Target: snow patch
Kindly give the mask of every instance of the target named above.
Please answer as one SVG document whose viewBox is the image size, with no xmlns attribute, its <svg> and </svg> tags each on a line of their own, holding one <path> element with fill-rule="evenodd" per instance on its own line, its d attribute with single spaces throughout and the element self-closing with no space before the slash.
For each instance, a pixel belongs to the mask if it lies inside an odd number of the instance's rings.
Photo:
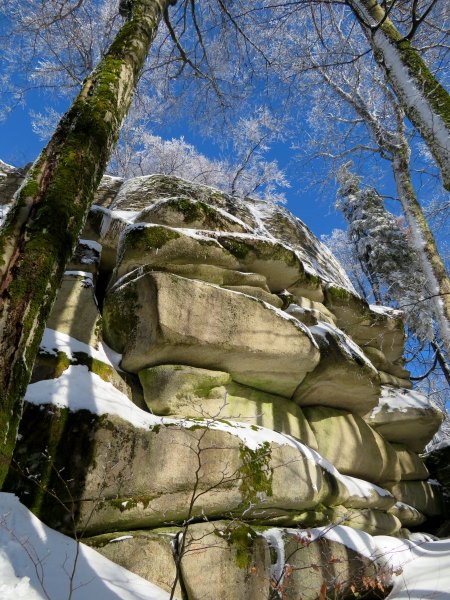
<svg viewBox="0 0 450 600">
<path fill-rule="evenodd" d="M 69 597 L 72 588 L 71 600 L 85 600 L 92 597 L 98 600 L 167 600 L 170 595 L 158 587 L 103 557 L 91 548 L 47 527 L 19 502 L 13 494 L 0 493 L 0 599 L 5 600 L 16 600 L 22 598 L 26 600 L 64 599 Z"/>
<path fill-rule="evenodd" d="M 64 352 L 70 360 L 76 359 L 75 353 L 83 353 L 91 357 L 112 366 L 116 364 L 109 358 L 109 354 L 105 350 L 105 345 L 98 350 L 62 332 L 48 328 L 46 328 L 40 345 L 40 349 L 47 354 L 57 356 L 58 352 Z M 112 356 L 114 360 L 121 355 Z M 106 347 L 111 354 L 113 351 Z"/>
<path fill-rule="evenodd" d="M 85 239 L 79 239 L 79 244 L 81 244 L 101 254 L 102 249 L 102 245 L 97 242 L 93 240 Z"/>
<path fill-rule="evenodd" d="M 381 386 L 381 394 L 378 405 L 372 410 L 370 414 L 372 417 L 381 412 L 393 413 L 394 412 L 408 412 L 409 410 L 428 411 L 434 408 L 429 399 L 423 394 L 417 391 L 404 389 L 405 388 L 394 388 L 386 386 Z"/>
<path fill-rule="evenodd" d="M 366 366 L 376 373 L 378 372 L 371 361 L 367 358 L 363 352 L 351 338 L 338 328 L 322 321 L 317 324 L 308 328 L 312 333 L 321 337 L 326 340 L 327 335 L 331 335 L 336 341 L 344 353 L 352 360 L 356 359 L 363 362 Z"/>
<path fill-rule="evenodd" d="M 6 205 L 1 205 L 0 208 L 0 229 L 6 220 L 7 216 L 13 205 L 12 203 L 10 204 Z"/>
<path fill-rule="evenodd" d="M 403 311 L 389 307 L 371 304 L 370 303 L 369 308 L 372 312 L 391 318 L 402 318 L 404 315 Z"/>
</svg>

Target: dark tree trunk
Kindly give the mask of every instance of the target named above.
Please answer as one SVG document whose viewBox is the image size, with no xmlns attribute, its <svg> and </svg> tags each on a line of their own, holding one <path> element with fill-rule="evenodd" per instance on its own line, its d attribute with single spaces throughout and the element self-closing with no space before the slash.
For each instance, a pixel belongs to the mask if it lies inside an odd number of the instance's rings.
<svg viewBox="0 0 450 600">
<path fill-rule="evenodd" d="M 17 194 L 16 202 L 0 235 L 0 487 L 4 481 L 13 451 L 25 393 L 48 315 L 59 287 L 66 264 L 70 258 L 88 212 L 96 189 L 103 174 L 132 99 L 144 62 L 156 33 L 161 17 L 172 0 L 133 0 L 132 13 L 117 35 L 106 55 L 87 79 L 70 109 L 61 120 L 51 140 L 33 166 Z"/>
</svg>

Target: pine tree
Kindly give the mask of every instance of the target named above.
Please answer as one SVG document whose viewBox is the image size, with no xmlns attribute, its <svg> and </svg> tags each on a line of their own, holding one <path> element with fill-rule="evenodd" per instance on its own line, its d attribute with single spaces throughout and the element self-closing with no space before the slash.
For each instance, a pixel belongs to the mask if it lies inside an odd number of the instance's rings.
<svg viewBox="0 0 450 600">
<path fill-rule="evenodd" d="M 385 209 L 383 199 L 374 188 L 360 188 L 359 178 L 349 171 L 349 163 L 340 168 L 338 177 L 341 186 L 338 192 L 337 206 L 343 213 L 349 224 L 348 236 L 363 271 L 370 283 L 377 304 L 393 304 L 404 310 L 407 324 L 421 341 L 434 339 L 432 312 L 426 299 L 428 295 L 425 276 L 421 270 L 417 254 L 410 244 L 408 238 L 397 217 Z"/>
</svg>

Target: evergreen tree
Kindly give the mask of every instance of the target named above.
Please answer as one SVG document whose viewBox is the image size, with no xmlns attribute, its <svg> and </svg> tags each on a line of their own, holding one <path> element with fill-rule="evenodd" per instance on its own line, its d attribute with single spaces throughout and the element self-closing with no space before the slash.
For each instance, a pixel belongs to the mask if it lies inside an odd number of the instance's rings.
<svg viewBox="0 0 450 600">
<path fill-rule="evenodd" d="M 340 168 L 338 176 L 340 187 L 338 194 L 337 206 L 343 213 L 349 224 L 348 236 L 360 265 L 372 288 L 377 304 L 393 304 L 404 310 L 407 324 L 421 340 L 432 340 L 434 336 L 432 313 L 427 299 L 429 295 L 424 274 L 421 270 L 417 254 L 410 244 L 408 238 L 397 217 L 385 209 L 382 197 L 372 188 L 360 188 L 359 178 L 349 170 L 349 163 Z"/>
</svg>

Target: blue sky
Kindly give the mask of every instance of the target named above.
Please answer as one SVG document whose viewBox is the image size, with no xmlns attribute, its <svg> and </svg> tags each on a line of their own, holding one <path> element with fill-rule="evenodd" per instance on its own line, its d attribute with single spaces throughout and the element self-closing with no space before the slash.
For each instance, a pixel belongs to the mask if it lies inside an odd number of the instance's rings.
<svg viewBox="0 0 450 600">
<path fill-rule="evenodd" d="M 32 130 L 29 111 L 42 111 L 48 100 L 44 95 L 36 92 L 29 95 L 26 107 L 16 107 L 10 114 L 7 120 L 0 123 L 0 159 L 15 166 L 22 166 L 33 161 L 38 155 L 44 143 Z M 292 187 L 286 190 L 286 196 L 288 200 L 287 208 L 304 221 L 317 236 L 330 233 L 336 227 L 345 228 L 345 222 L 340 214 L 332 207 L 333 199 L 331 191 L 325 198 L 318 190 L 307 189 L 292 180 Z M 217 149 L 211 143 L 201 139 L 188 126 L 183 128 L 178 124 L 168 129 L 164 129 L 159 126 L 155 126 L 155 133 L 167 139 L 184 135 L 186 141 L 193 144 L 200 151 L 212 158 L 217 157 Z M 292 161 L 293 153 L 287 144 L 279 143 L 272 148 L 269 159 L 277 159 L 281 167 L 286 167 Z M 65 106 L 61 105 L 57 109 L 64 110 Z"/>
<path fill-rule="evenodd" d="M 0 123 L 0 158 L 11 165 L 22 166 L 33 161 L 38 155 L 45 143 L 32 131 L 30 111 L 42 111 L 48 103 L 49 97 L 35 91 L 27 97 L 27 107 L 16 107 L 10 114 L 7 120 Z M 345 228 L 346 224 L 340 213 L 333 208 L 334 192 L 329 185 L 325 194 L 318 189 L 307 189 L 291 178 L 292 187 L 286 190 L 287 208 L 303 220 L 318 238 L 323 234 L 330 234 L 334 228 Z M 164 128 L 155 124 L 154 133 L 166 139 L 183 135 L 187 142 L 191 143 L 201 152 L 211 158 L 218 158 L 218 149 L 210 142 L 199 137 L 194 128 L 187 123 L 175 123 Z M 267 158 L 277 160 L 281 167 L 290 167 L 290 174 L 300 169 L 300 165 L 292 164 L 294 153 L 288 145 L 280 142 L 273 146 Z M 384 193 L 395 195 L 390 172 L 387 165 L 377 186 L 384 189 Z M 54 96 L 51 104 L 62 113 L 68 106 L 68 101 L 54 102 Z M 315 165 L 311 162 L 304 170 L 314 176 Z M 390 210 L 399 209 L 391 202 L 386 205 Z"/>
</svg>

